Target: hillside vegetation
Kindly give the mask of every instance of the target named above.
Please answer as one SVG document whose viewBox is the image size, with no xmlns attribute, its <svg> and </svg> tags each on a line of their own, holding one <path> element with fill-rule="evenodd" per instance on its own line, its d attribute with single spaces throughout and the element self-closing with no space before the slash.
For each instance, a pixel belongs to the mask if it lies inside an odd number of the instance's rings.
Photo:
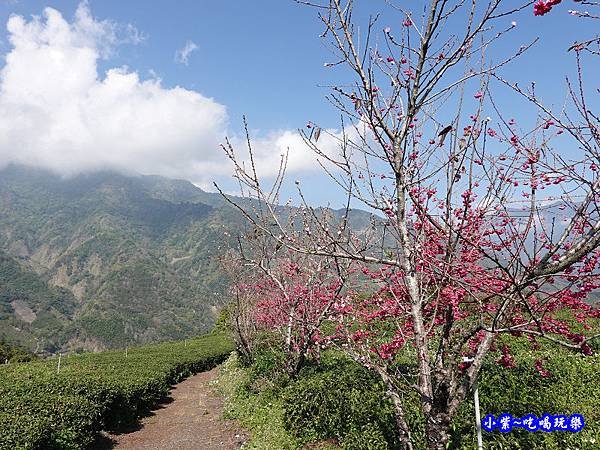
<svg viewBox="0 0 600 450">
<path fill-rule="evenodd" d="M 384 450 L 400 448 L 392 405 L 386 396 L 384 386 L 376 376 L 338 351 L 326 351 L 319 362 L 313 360 L 294 378 L 287 377 L 281 367 L 282 355 L 265 348 L 248 367 L 234 355 L 223 365 L 220 386 L 227 399 L 227 416 L 238 420 L 253 436 L 248 448 L 261 449 L 271 448 L 284 449 L 315 448 L 325 449 Z M 588 357 L 548 346 L 533 351 L 524 338 L 507 337 L 505 341 L 510 343 L 518 363 L 514 369 L 506 369 L 497 363 L 501 351 L 496 351 L 485 365 L 479 383 L 482 416 L 507 412 L 518 418 L 528 414 L 582 414 L 586 421 L 585 429 L 578 433 L 560 432 L 534 433 L 518 430 L 508 433 L 483 433 L 484 448 L 492 450 L 567 449 L 596 450 L 600 442 L 600 409 L 597 404 L 600 393 L 599 356 Z M 466 450 L 476 448 L 475 422 L 473 398 L 471 394 L 453 422 L 449 449 Z M 424 422 L 415 393 L 407 392 L 402 396 L 409 420 L 417 432 L 412 436 L 415 449 L 426 449 Z M 550 375 L 542 378 L 535 368 L 535 360 L 543 358 Z M 398 367 L 414 364 L 414 359 L 408 356 L 398 359 Z"/>
<path fill-rule="evenodd" d="M 214 322 L 216 312 L 223 303 L 227 280 L 218 260 L 225 250 L 234 246 L 236 233 L 244 222 L 243 217 L 218 194 L 205 192 L 189 182 L 156 176 L 128 176 L 111 172 L 99 172 L 63 178 L 46 171 L 18 166 L 9 166 L 0 171 L 0 335 L 33 351 L 42 352 L 70 351 L 78 349 L 97 350 L 184 338 L 207 332 Z M 370 214 L 356 210 L 351 216 L 351 225 L 359 229 L 369 223 Z"/>
<path fill-rule="evenodd" d="M 31 361 L 37 358 L 32 354 L 23 349 L 6 342 L 0 337 L 0 363 L 8 364 L 15 362 L 24 362 Z"/>
<path fill-rule="evenodd" d="M 236 223 L 233 209 L 225 207 L 218 195 L 205 193 L 188 182 L 154 177 L 129 177 L 112 173 L 100 173 L 65 179 L 40 170 L 11 166 L 0 172 L 0 334 L 32 350 L 52 352 L 79 348 L 93 350 L 188 337 L 207 331 L 214 321 L 214 315 L 226 282 L 216 260 L 221 248 L 229 245 L 224 235 L 224 228 L 233 229 Z"/>
<path fill-rule="evenodd" d="M 213 367 L 225 359 L 233 349 L 233 344 L 226 334 L 213 334 L 185 341 L 131 348 L 126 351 L 114 351 L 65 356 L 61 358 L 59 372 L 58 357 L 36 362 L 0 366 L 0 450 L 57 449 L 86 449 L 94 440 L 100 430 L 117 430 L 124 425 L 130 423 L 146 412 L 166 395 L 171 385 L 190 375 Z"/>
</svg>

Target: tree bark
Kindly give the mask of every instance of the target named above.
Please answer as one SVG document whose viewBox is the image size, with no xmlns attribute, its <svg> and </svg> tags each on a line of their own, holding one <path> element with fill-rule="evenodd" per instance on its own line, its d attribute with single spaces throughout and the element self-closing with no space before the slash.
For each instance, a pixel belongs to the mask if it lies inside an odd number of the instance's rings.
<svg viewBox="0 0 600 450">
<path fill-rule="evenodd" d="M 400 442 L 404 450 L 413 450 L 414 448 L 410 428 L 406 420 L 402 400 L 395 387 L 391 378 L 383 368 L 379 367 L 375 367 L 376 372 L 378 372 L 386 387 L 386 394 L 391 401 L 394 407 L 394 412 L 397 429 L 398 429 Z"/>
<path fill-rule="evenodd" d="M 444 413 L 439 412 L 429 417 L 426 424 L 426 432 L 427 446 L 428 450 L 445 450 L 450 438 L 450 417 Z"/>
</svg>

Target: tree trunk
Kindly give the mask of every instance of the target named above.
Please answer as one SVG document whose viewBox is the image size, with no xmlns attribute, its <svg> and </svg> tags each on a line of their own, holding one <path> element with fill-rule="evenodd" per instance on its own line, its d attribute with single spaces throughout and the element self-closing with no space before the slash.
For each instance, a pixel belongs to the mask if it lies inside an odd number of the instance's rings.
<svg viewBox="0 0 600 450">
<path fill-rule="evenodd" d="M 388 390 L 388 395 L 394 404 L 396 424 L 399 434 L 400 442 L 404 450 L 412 450 L 414 448 L 410 431 L 404 415 L 404 411 L 401 399 L 397 393 L 392 391 Z"/>
<path fill-rule="evenodd" d="M 239 316 L 236 316 L 234 323 L 234 338 L 236 342 L 236 347 L 237 353 L 241 356 L 242 362 L 245 366 L 250 365 L 253 361 L 252 350 L 248 341 L 245 336 L 245 331 L 244 333 L 243 327 L 239 320 Z"/>
<path fill-rule="evenodd" d="M 450 417 L 445 413 L 438 412 L 434 415 L 432 414 L 428 419 L 426 425 L 426 437 L 428 450 L 445 450 L 450 438 Z"/>
<path fill-rule="evenodd" d="M 293 379 L 297 377 L 300 371 L 304 366 L 306 362 L 306 356 L 305 352 L 301 351 L 298 355 L 291 352 L 286 356 L 287 362 L 287 372 L 289 376 Z"/>
<path fill-rule="evenodd" d="M 413 450 L 414 447 L 410 430 L 404 412 L 402 400 L 395 387 L 390 377 L 384 369 L 380 367 L 367 367 L 367 368 L 372 369 L 374 368 L 383 380 L 386 387 L 386 394 L 392 402 L 394 407 L 395 419 L 401 445 L 404 450 Z"/>
</svg>

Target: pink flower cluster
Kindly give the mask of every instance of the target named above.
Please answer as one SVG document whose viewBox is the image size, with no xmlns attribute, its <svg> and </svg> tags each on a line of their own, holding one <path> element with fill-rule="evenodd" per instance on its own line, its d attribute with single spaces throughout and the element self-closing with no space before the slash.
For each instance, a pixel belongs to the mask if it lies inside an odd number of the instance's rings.
<svg viewBox="0 0 600 450">
<path fill-rule="evenodd" d="M 546 14 L 552 10 L 552 7 L 558 5 L 562 0 L 537 0 L 534 5 L 534 15 L 538 16 L 542 16 Z"/>
<path fill-rule="evenodd" d="M 542 365 L 542 361 L 538 359 L 538 360 L 535 361 L 535 367 L 536 371 L 540 374 L 540 376 L 545 378 L 551 376 L 551 374 L 548 370 L 544 369 Z"/>
<path fill-rule="evenodd" d="M 501 358 L 498 359 L 497 362 L 506 368 L 511 369 L 516 367 L 516 363 L 513 356 L 510 353 L 510 348 L 505 344 L 504 343 L 502 350 L 502 354 Z"/>
</svg>

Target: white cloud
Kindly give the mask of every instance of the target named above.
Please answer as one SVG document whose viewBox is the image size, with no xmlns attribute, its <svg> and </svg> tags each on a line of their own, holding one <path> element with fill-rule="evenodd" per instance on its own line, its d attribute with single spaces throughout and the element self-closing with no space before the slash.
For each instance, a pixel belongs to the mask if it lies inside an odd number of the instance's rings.
<svg viewBox="0 0 600 450">
<path fill-rule="evenodd" d="M 46 8 L 42 17 L 34 17 L 29 21 L 19 16 L 11 16 L 7 25 L 12 50 L 6 55 L 6 63 L 0 73 L 0 160 L 0 168 L 11 162 L 42 167 L 66 175 L 100 169 L 111 169 L 189 179 L 204 186 L 216 178 L 231 175 L 231 166 L 218 145 L 228 133 L 228 118 L 225 106 L 195 91 L 180 87 L 165 88 L 157 77 L 143 80 L 137 73 L 122 67 L 113 68 L 102 74 L 98 73 L 97 63 L 100 58 L 109 58 L 116 46 L 125 41 L 136 42 L 143 38 L 134 28 L 119 26 L 109 21 L 98 21 L 92 17 L 87 3 L 82 3 L 70 24 L 56 9 Z M 290 147 L 290 173 L 318 168 L 312 154 L 295 131 L 270 132 L 253 141 L 260 172 L 267 177 L 276 174 L 280 154 Z M 324 134 L 319 142 L 334 149 L 336 143 Z M 233 137 L 242 152 L 244 139 Z"/>
<path fill-rule="evenodd" d="M 192 40 L 188 40 L 185 44 L 183 48 L 176 51 L 175 54 L 175 61 L 179 63 L 185 64 L 187 66 L 189 62 L 189 57 L 192 52 L 198 49 L 197 43 L 196 45 Z"/>
<path fill-rule="evenodd" d="M 251 142 L 255 163 L 259 176 L 266 177 L 276 176 L 279 166 L 281 156 L 287 153 L 288 160 L 286 169 L 287 173 L 297 173 L 321 170 L 314 152 L 305 142 L 297 131 L 280 130 L 271 132 L 266 135 L 255 137 L 251 134 Z M 331 156 L 338 153 L 340 134 L 335 130 L 322 130 L 318 143 L 320 150 Z M 239 156 L 247 161 L 247 143 L 245 138 L 236 137 L 231 141 Z"/>
</svg>

